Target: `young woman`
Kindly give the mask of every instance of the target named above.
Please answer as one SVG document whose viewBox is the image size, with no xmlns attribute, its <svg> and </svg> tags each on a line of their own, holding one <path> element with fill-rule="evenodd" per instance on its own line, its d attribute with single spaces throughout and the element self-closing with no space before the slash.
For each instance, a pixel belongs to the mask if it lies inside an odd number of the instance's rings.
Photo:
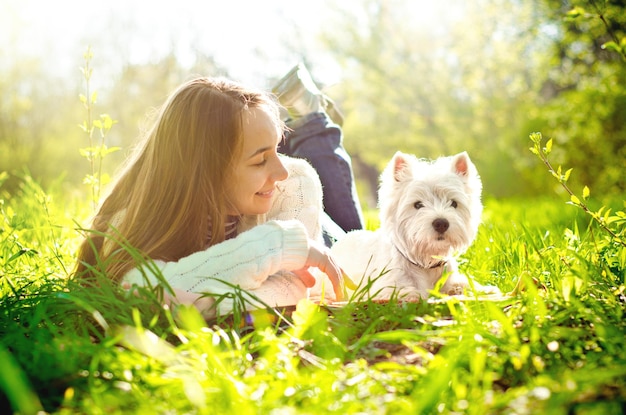
<svg viewBox="0 0 626 415">
<path fill-rule="evenodd" d="M 321 183 L 315 169 L 304 160 L 284 156 L 278 153 L 278 146 L 285 132 L 285 124 L 280 119 L 279 106 L 272 95 L 222 79 L 197 78 L 182 85 L 167 100 L 154 124 L 136 150 L 94 218 L 92 230 L 79 250 L 76 275 L 86 277 L 95 271 L 102 272 L 124 286 L 166 284 L 173 290 L 167 294 L 167 301 L 194 304 L 207 316 L 230 312 L 234 299 L 225 297 L 216 307 L 214 298 L 203 294 L 222 295 L 241 289 L 249 292 L 266 304 L 272 306 L 290 305 L 307 296 L 308 288 L 327 283 L 326 296 L 342 299 L 344 275 L 329 254 L 322 241 L 322 227 L 331 228 L 332 223 L 323 212 Z M 318 105 L 311 107 L 314 117 L 291 110 L 295 133 L 301 126 L 313 140 L 317 128 L 322 136 L 331 127 L 319 93 Z M 303 71 L 292 72 L 281 81 L 289 80 L 288 85 L 298 81 Z M 358 222 L 360 213 L 353 194 L 347 194 Z M 333 163 L 344 171 L 349 160 L 342 157 Z M 340 129 L 335 125 L 328 137 L 340 136 Z"/>
</svg>

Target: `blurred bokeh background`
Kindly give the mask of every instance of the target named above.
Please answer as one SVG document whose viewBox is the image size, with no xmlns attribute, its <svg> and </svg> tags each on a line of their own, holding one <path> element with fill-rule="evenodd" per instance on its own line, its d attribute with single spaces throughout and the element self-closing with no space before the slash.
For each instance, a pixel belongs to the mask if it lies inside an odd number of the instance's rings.
<svg viewBox="0 0 626 415">
<path fill-rule="evenodd" d="M 536 131 L 554 140 L 553 162 L 573 169 L 571 187 L 590 186 L 594 195 L 623 195 L 626 188 L 626 57 L 618 48 L 626 46 L 626 14 L 624 1 L 488 0 L 449 0 L 438 2 L 422 0 L 269 1 L 158 1 L 0 0 L 0 169 L 18 176 L 27 173 L 44 184 L 60 180 L 69 191 L 80 189 L 89 166 L 78 150 L 87 146 L 85 133 L 79 127 L 87 116 L 78 95 L 85 94 L 85 80 L 80 70 L 88 47 L 93 53 L 90 92 L 98 92 L 93 116 L 105 113 L 117 121 L 106 137 L 107 144 L 123 149 L 106 157 L 104 169 L 113 175 L 138 137 L 147 115 L 179 84 L 193 76 L 226 76 L 267 90 L 299 60 L 305 63 L 324 92 L 335 100 L 345 117 L 344 142 L 353 159 L 363 206 L 375 208 L 377 175 L 397 149 L 430 159 L 467 150 L 482 175 L 486 197 L 524 197 L 554 193 L 556 183 L 530 150 L 529 134 Z M 5 182 L 6 191 L 11 191 L 11 181 Z"/>
</svg>

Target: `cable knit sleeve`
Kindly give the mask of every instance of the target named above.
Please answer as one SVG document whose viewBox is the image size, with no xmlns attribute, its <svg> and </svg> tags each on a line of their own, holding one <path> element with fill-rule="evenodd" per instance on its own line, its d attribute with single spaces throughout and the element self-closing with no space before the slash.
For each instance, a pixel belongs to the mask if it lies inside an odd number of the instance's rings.
<svg viewBox="0 0 626 415">
<path fill-rule="evenodd" d="M 305 265 L 309 247 L 305 228 L 298 220 L 289 221 L 269 221 L 240 234 L 236 238 L 230 239 L 201 251 L 194 253 L 175 262 L 153 261 L 172 288 L 199 293 L 203 292 L 222 293 L 231 289 L 217 280 L 222 280 L 246 290 L 258 289 L 270 275 L 282 270 L 297 270 Z M 149 264 L 132 270 L 124 276 L 124 281 L 133 284 L 144 285 L 146 277 L 150 283 L 155 285 L 159 282 Z"/>
<path fill-rule="evenodd" d="M 281 160 L 289 173 L 289 178 L 277 184 L 278 192 L 271 208 L 267 215 L 267 219 L 282 220 L 288 220 L 295 219 L 303 223 L 311 239 L 322 240 L 322 230 L 320 220 L 323 210 L 322 197 L 322 186 L 318 175 L 314 168 L 305 160 L 282 156 Z"/>
</svg>

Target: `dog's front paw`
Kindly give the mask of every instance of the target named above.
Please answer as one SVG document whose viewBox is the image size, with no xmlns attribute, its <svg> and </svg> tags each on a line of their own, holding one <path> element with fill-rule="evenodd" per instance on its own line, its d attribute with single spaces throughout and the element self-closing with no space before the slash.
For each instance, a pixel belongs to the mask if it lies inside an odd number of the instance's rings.
<svg viewBox="0 0 626 415">
<path fill-rule="evenodd" d="M 444 294 L 451 295 L 463 295 L 468 287 L 468 285 L 464 284 L 452 284 L 444 290 L 443 291 Z"/>
<path fill-rule="evenodd" d="M 427 296 L 422 293 L 417 289 L 413 287 L 405 287 L 397 290 L 397 296 L 398 300 L 408 302 L 415 302 L 427 297 Z"/>
<path fill-rule="evenodd" d="M 476 283 L 474 283 L 474 287 L 476 291 L 477 292 L 481 294 L 495 295 L 496 294 L 502 294 L 499 288 L 495 286 L 487 285 L 483 285 Z"/>
<path fill-rule="evenodd" d="M 462 295 L 466 293 L 470 286 L 468 278 L 464 275 L 457 272 L 452 272 L 448 277 L 445 283 L 440 290 L 443 294 L 452 295 Z"/>
<path fill-rule="evenodd" d="M 459 273 L 454 273 L 449 276 L 447 282 L 442 286 L 441 292 L 448 295 L 453 295 L 476 294 L 489 295 L 502 294 L 498 287 L 489 285 L 482 285 L 473 280 L 470 281 L 468 277 Z"/>
<path fill-rule="evenodd" d="M 449 295 L 479 294 L 480 295 L 491 295 L 502 294 L 498 287 L 489 285 L 482 285 L 476 282 L 472 281 L 471 284 L 468 280 L 467 282 L 458 282 L 451 284 L 446 284 L 442 290 L 443 293 Z"/>
<path fill-rule="evenodd" d="M 388 301 L 393 298 L 400 301 L 411 302 L 415 302 L 427 297 L 424 294 L 414 287 L 405 287 L 401 288 L 393 287 L 386 287 L 377 291 L 376 291 L 372 298 L 376 300 L 383 301 Z"/>
</svg>

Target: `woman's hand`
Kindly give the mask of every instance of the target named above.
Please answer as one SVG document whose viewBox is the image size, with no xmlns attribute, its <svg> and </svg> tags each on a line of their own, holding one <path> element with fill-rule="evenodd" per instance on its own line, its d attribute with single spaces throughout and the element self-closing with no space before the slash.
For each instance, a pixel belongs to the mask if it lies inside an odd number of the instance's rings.
<svg viewBox="0 0 626 415">
<path fill-rule="evenodd" d="M 179 289 L 173 288 L 173 293 L 171 294 L 166 291 L 168 290 L 163 290 L 164 304 L 168 305 L 170 308 L 174 309 L 176 305 L 182 304 L 185 305 L 193 305 L 199 310 L 202 316 L 206 319 L 212 318 L 216 316 L 215 299 L 198 293 L 189 292 Z M 127 282 L 122 282 L 121 287 L 129 293 L 132 288 L 131 284 Z M 137 295 L 137 291 L 133 290 L 133 294 Z"/>
<path fill-rule="evenodd" d="M 215 299 L 211 297 L 203 296 L 203 294 L 189 292 L 178 289 L 173 289 L 173 295 L 170 294 L 164 289 L 164 302 L 174 309 L 176 305 L 180 304 L 187 305 L 194 305 L 205 319 L 209 319 L 216 316 Z"/>
<path fill-rule="evenodd" d="M 316 282 L 315 278 L 308 270 L 309 267 L 316 267 L 326 274 L 331 281 L 337 301 L 343 300 L 344 294 L 344 284 L 347 284 L 349 287 L 354 285 L 349 279 L 330 254 L 330 251 L 323 245 L 310 239 L 308 257 L 304 268 L 293 271 L 303 282 L 308 287 L 312 287 Z"/>
</svg>

